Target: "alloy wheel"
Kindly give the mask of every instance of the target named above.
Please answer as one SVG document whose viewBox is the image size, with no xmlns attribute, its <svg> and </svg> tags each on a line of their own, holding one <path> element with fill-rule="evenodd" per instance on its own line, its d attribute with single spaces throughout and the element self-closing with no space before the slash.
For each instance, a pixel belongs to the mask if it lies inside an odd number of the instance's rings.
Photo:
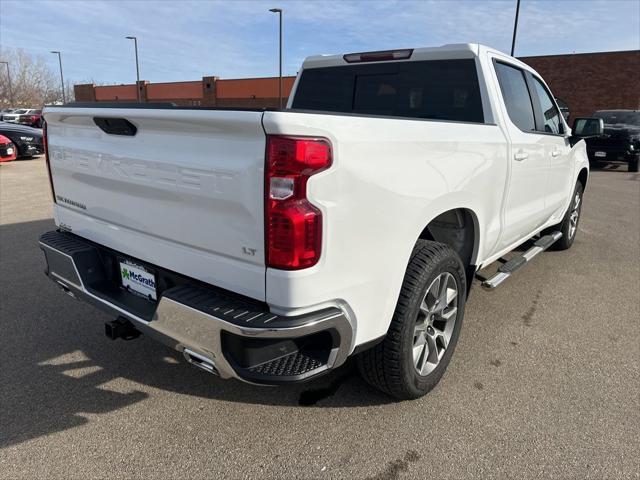
<svg viewBox="0 0 640 480">
<path fill-rule="evenodd" d="M 577 229 L 580 211 L 580 207 L 581 199 L 580 195 L 577 191 L 573 201 L 572 210 L 569 219 L 569 239 L 573 238 Z"/>
<path fill-rule="evenodd" d="M 450 341 L 454 328 L 457 316 L 457 306 L 458 286 L 455 278 L 450 272 L 443 272 L 430 284 L 420 305 L 420 309 L 414 330 L 413 351 L 413 358 L 414 366 L 418 374 L 425 377 L 437 367 L 445 353 Z"/>
</svg>

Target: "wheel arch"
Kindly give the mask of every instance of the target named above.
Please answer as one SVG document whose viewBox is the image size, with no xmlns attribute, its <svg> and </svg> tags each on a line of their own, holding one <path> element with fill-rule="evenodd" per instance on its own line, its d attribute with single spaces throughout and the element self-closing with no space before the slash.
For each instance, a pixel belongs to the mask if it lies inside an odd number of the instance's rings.
<svg viewBox="0 0 640 480">
<path fill-rule="evenodd" d="M 434 214 L 422 229 L 416 241 L 420 239 L 436 241 L 448 245 L 459 255 L 464 265 L 467 276 L 467 285 L 469 286 L 475 272 L 480 243 L 480 228 L 477 214 L 472 209 L 465 207 L 456 207 Z"/>
<path fill-rule="evenodd" d="M 588 179 L 588 169 L 584 166 L 580 171 L 577 178 L 577 181 L 581 183 L 583 188 L 583 191 L 586 190 L 586 187 Z"/>
</svg>

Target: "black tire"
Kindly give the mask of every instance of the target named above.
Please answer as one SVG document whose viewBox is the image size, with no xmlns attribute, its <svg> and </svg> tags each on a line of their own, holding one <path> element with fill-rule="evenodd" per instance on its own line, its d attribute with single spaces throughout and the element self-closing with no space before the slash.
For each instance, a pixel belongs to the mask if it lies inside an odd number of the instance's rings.
<svg viewBox="0 0 640 480">
<path fill-rule="evenodd" d="M 639 164 L 640 156 L 636 155 L 634 158 L 630 158 L 628 162 L 628 171 L 631 172 L 638 172 L 639 170 Z"/>
<path fill-rule="evenodd" d="M 413 399 L 424 395 L 434 388 L 444 373 L 457 343 L 463 319 L 467 288 L 464 267 L 458 255 L 448 245 L 419 239 L 414 248 L 405 275 L 396 308 L 385 340 L 357 356 L 358 368 L 362 376 L 368 383 L 382 391 L 400 400 Z M 451 309 L 455 305 L 457 312 L 447 345 L 442 356 L 435 367 L 427 375 L 421 375 L 417 370 L 414 358 L 414 351 L 416 338 L 415 331 L 422 311 L 421 306 L 427 294 L 427 288 L 433 285 L 438 278 L 443 278 L 443 274 L 450 281 L 452 275 L 457 289 L 457 296 L 450 301 Z M 428 326 L 425 330 L 425 339 L 428 330 Z M 438 347 L 435 348 L 437 358 Z M 424 351 L 425 358 L 429 355 Z"/>
<path fill-rule="evenodd" d="M 551 249 L 559 251 L 566 250 L 572 246 L 578 231 L 579 222 L 581 217 L 581 211 L 583 200 L 583 185 L 578 181 L 575 188 L 570 202 L 569 207 L 561 223 L 544 231 L 547 232 L 559 231 L 562 233 L 562 237 L 551 246 Z M 577 209 L 577 217 L 575 221 L 575 229 L 572 229 L 572 215 L 575 209 L 575 205 L 577 196 L 579 199 Z"/>
</svg>

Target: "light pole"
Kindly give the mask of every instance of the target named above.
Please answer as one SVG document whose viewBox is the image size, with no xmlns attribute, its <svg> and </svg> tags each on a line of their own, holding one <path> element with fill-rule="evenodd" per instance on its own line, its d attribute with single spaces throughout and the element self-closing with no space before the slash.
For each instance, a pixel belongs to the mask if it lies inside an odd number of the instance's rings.
<svg viewBox="0 0 640 480">
<path fill-rule="evenodd" d="M 5 61 L 0 61 L 0 63 L 5 64 L 7 69 L 7 73 L 9 92 L 9 98 L 11 103 L 11 107 L 14 107 L 14 101 L 13 97 L 11 80 L 10 73 L 9 62 Z"/>
<path fill-rule="evenodd" d="M 141 102 L 140 87 L 139 65 L 138 58 L 138 54 L 137 37 L 133 36 L 127 36 L 126 39 L 129 39 L 134 41 L 135 50 L 136 70 L 136 76 L 137 80 L 136 85 L 137 95 L 137 99 L 139 103 Z"/>
<path fill-rule="evenodd" d="M 66 104 L 65 87 L 64 82 L 62 65 L 61 58 L 61 52 L 59 51 L 51 51 L 51 53 L 56 54 L 57 54 L 59 62 L 60 76 L 61 80 L 62 92 L 62 96 L 63 104 Z"/>
<path fill-rule="evenodd" d="M 282 25 L 283 25 L 282 21 L 283 10 L 279 8 L 273 8 L 268 11 L 273 13 L 277 13 L 279 16 L 279 108 L 282 109 L 283 107 L 283 89 L 282 80 L 283 82 L 282 73 L 283 46 Z"/>
<path fill-rule="evenodd" d="M 514 26 L 511 51 L 511 56 L 514 56 L 516 37 L 517 30 L 520 4 L 520 0 L 517 0 L 516 12 Z"/>
</svg>

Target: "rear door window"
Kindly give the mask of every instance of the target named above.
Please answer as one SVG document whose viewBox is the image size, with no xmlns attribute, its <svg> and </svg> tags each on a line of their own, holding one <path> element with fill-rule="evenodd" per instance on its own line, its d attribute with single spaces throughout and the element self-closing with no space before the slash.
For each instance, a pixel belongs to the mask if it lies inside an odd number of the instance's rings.
<svg viewBox="0 0 640 480">
<path fill-rule="evenodd" d="M 445 60 L 379 63 L 308 69 L 303 71 L 291 106 L 296 109 L 428 119 L 448 120 L 483 123 L 484 119 L 479 83 L 475 60 L 471 59 Z"/>
<path fill-rule="evenodd" d="M 499 62 L 495 62 L 495 67 L 500 87 L 509 116 L 511 120 L 517 127 L 526 132 L 530 132 L 535 131 L 535 120 L 533 106 L 523 71 L 515 67 Z"/>
</svg>

